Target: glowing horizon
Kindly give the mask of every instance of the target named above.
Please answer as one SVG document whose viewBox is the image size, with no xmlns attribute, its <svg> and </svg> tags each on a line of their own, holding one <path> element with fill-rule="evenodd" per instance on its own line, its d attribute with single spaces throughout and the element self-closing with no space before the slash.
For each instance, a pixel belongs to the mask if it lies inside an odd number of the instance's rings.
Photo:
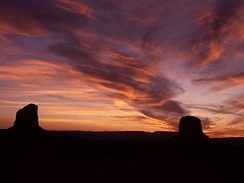
<svg viewBox="0 0 244 183">
<path fill-rule="evenodd" d="M 139 2 L 103 0 L 96 1 L 84 0 L 21 0 L 2 0 L 0 4 L 0 116 L 0 128 L 7 128 L 13 125 L 16 111 L 29 103 L 36 103 L 39 107 L 39 121 L 41 126 L 46 129 L 59 130 L 110 131 L 177 131 L 179 118 L 184 115 L 192 115 L 201 118 L 204 132 L 211 137 L 237 136 L 244 136 L 244 56 L 243 52 L 244 30 L 244 1 L 239 0 L 235 1 L 217 0 L 211 1 L 201 0 L 197 1 L 193 0 L 182 1 L 178 0 L 165 1 L 159 0 L 143 0 Z"/>
</svg>

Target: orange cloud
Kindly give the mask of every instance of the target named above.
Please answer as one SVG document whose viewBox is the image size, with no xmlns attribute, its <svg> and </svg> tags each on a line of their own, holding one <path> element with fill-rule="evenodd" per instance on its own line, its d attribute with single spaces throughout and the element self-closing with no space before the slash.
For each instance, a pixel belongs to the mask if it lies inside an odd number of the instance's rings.
<svg viewBox="0 0 244 183">
<path fill-rule="evenodd" d="M 54 5 L 67 11 L 68 11 L 82 15 L 86 16 L 90 18 L 94 18 L 93 17 L 92 15 L 93 11 L 90 7 L 83 3 L 77 1 L 69 0 L 57 0 L 54 4 Z"/>
<path fill-rule="evenodd" d="M 25 61 L 20 61 L 15 65 L 4 65 L 0 66 L 0 71 L 1 79 L 15 80 L 18 81 L 24 80 L 27 82 L 33 80 L 34 80 L 33 83 L 37 83 L 38 84 L 36 85 L 41 84 L 37 82 L 48 82 L 49 78 L 51 80 L 56 80 L 57 78 L 68 79 L 79 77 L 79 74 L 68 65 L 64 64 L 53 64 L 47 61 L 35 60 L 23 60 Z"/>
<path fill-rule="evenodd" d="M 234 44 L 236 46 L 240 46 L 243 39 L 240 39 L 242 34 L 243 26 L 243 20 L 237 17 L 243 17 L 243 1 L 237 1 L 234 2 L 230 1 L 220 1 L 215 8 L 203 13 L 200 17 L 196 19 L 196 22 L 199 27 L 199 32 L 196 38 L 196 43 L 192 46 L 192 51 L 195 57 L 194 59 L 195 63 L 199 64 L 199 66 L 206 66 L 215 62 L 218 62 L 224 59 L 233 59 L 236 55 L 236 50 L 232 50 Z"/>
</svg>

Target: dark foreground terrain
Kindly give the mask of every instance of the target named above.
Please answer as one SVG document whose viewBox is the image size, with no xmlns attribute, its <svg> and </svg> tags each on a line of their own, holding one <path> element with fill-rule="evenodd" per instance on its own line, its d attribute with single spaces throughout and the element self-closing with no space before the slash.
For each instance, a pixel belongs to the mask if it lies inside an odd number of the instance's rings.
<svg viewBox="0 0 244 183">
<path fill-rule="evenodd" d="M 194 145 L 186 144 L 182 145 L 170 143 L 167 139 L 171 134 L 166 134 L 166 136 L 155 136 L 148 139 L 131 134 L 130 139 L 120 138 L 123 136 L 117 134 L 116 140 L 113 140 L 111 135 L 102 134 L 104 138 L 99 140 L 100 134 L 81 134 L 74 136 L 67 132 L 51 132 L 51 136 L 27 139 L 14 137 L 8 138 L 0 134 L 0 183 L 19 183 L 68 182 L 66 183 L 80 182 L 84 183 L 95 182 L 118 183 L 122 182 L 126 183 L 155 182 L 192 182 L 197 183 L 206 182 L 210 183 L 227 182 L 229 183 L 242 182 L 244 177 L 244 142 L 243 138 L 215 139 L 216 143 L 205 145 Z M 89 139 L 88 137 L 94 137 Z"/>
</svg>

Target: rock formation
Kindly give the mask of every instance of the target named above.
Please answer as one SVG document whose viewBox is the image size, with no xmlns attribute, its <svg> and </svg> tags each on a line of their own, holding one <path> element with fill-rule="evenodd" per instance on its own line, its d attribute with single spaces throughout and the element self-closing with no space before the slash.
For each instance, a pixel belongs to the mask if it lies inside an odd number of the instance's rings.
<svg viewBox="0 0 244 183">
<path fill-rule="evenodd" d="M 204 134 L 202 130 L 201 121 L 199 118 L 192 116 L 182 116 L 179 123 L 179 132 L 175 136 L 170 139 L 172 142 L 189 144 L 208 143 L 212 140 L 208 137 L 208 136 Z"/>
<path fill-rule="evenodd" d="M 38 115 L 38 106 L 34 104 L 29 104 L 27 105 L 21 109 L 18 110 L 16 114 L 16 118 L 14 124 L 15 125 L 10 128 L 9 127 L 9 132 L 11 135 L 25 137 L 34 137 L 44 135 L 48 134 L 47 133 L 44 129 L 39 126 Z"/>
<path fill-rule="evenodd" d="M 23 107 L 23 108 L 18 110 L 16 114 L 16 119 L 14 123 L 14 127 L 20 129 L 28 129 L 37 128 L 39 126 L 38 117 L 38 106 L 34 104 L 28 104 L 27 106 Z"/>
</svg>

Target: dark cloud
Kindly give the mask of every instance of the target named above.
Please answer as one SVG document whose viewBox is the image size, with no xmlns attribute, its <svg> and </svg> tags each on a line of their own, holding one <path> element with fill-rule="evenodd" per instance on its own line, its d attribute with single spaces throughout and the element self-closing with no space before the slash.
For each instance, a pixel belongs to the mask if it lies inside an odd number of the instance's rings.
<svg viewBox="0 0 244 183">
<path fill-rule="evenodd" d="M 201 124 L 203 129 L 205 130 L 210 128 L 210 126 L 215 125 L 216 122 L 212 122 L 214 121 L 210 119 L 205 117 L 206 118 L 201 118 Z"/>
<path fill-rule="evenodd" d="M 193 108 L 202 110 L 207 111 L 213 114 L 234 115 L 232 116 L 240 117 L 244 117 L 243 110 L 243 100 L 240 100 L 230 99 L 225 101 L 221 104 L 203 105 L 188 105 L 189 108 L 193 109 Z"/>
<path fill-rule="evenodd" d="M 50 47 L 50 51 L 68 58 L 71 62 L 74 68 L 75 69 L 83 74 L 89 81 L 94 83 L 94 86 L 109 92 L 108 95 L 114 98 L 122 99 L 123 100 L 140 110 L 147 116 L 157 118 L 154 114 L 149 114 L 151 110 L 160 114 L 160 118 L 162 121 L 167 113 L 167 116 L 178 114 L 176 115 L 181 115 L 185 114 L 185 110 L 175 101 L 169 100 L 172 98 L 183 92 L 183 91 L 176 83 L 169 79 L 150 70 L 150 65 L 146 66 L 144 62 L 130 56 L 118 52 L 117 51 L 115 61 L 104 63 L 99 60 L 99 58 L 94 58 L 91 50 L 86 50 L 82 46 L 74 48 L 68 45 L 61 44 Z"/>
<path fill-rule="evenodd" d="M 183 108 L 182 104 L 179 103 L 179 102 L 172 100 L 168 100 L 161 105 L 153 106 L 149 108 L 147 107 L 141 109 L 141 112 L 145 115 L 152 118 L 158 119 L 163 121 L 167 121 L 168 125 L 169 125 L 175 129 L 179 128 L 178 127 L 178 122 L 180 117 L 185 115 L 189 114 L 189 111 Z"/>
<path fill-rule="evenodd" d="M 225 103 L 229 111 L 240 116 L 244 116 L 244 104 L 243 93 L 242 95 L 238 95 L 231 99 L 225 101 Z"/>
<path fill-rule="evenodd" d="M 55 1 L 41 0 L 31 1 L 26 0 L 18 1 L 15 0 L 11 1 L 1 1 L 1 20 L 4 24 L 6 28 L 4 34 L 12 37 L 16 35 L 23 36 L 46 36 L 52 34 L 62 34 L 64 39 L 55 39 L 48 46 L 48 52 L 69 60 L 65 63 L 71 65 L 74 69 L 81 73 L 84 79 L 94 84 L 94 87 L 101 89 L 110 97 L 122 99 L 139 110 L 149 110 L 152 108 L 158 112 L 163 111 L 173 112 L 180 115 L 184 113 L 182 107 L 175 101 L 171 101 L 171 99 L 184 91 L 173 81 L 155 70 L 155 63 L 148 61 L 152 59 L 149 47 L 145 51 L 145 45 L 153 45 L 155 41 L 159 44 L 156 40 L 158 36 L 163 30 L 161 26 L 162 16 L 158 17 L 158 15 L 163 15 L 165 11 L 153 11 L 140 3 L 131 3 L 107 1 L 76 1 L 68 3 L 65 1 Z M 133 48 L 137 43 L 140 47 L 143 42 L 145 55 L 140 49 L 135 51 Z M 153 9 L 157 7 L 157 3 L 144 1 Z M 112 55 L 112 58 L 103 59 L 98 57 L 102 54 Z M 143 7 L 146 11 L 147 16 L 141 19 Z M 56 63 L 60 62 L 53 59 L 50 61 Z M 10 38 L 13 42 L 19 38 Z M 169 5 L 162 3 L 162 8 Z M 18 42 L 24 41 L 21 37 Z M 152 24 L 157 28 L 152 29 Z M 29 45 L 26 49 L 30 51 Z M 144 19 L 147 22 L 143 23 Z"/>
<path fill-rule="evenodd" d="M 63 9 L 57 6 L 53 3 L 51 3 L 56 1 L 40 0 L 31 1 L 27 0 L 10 0 L 12 1 L 2 0 L 0 6 L 0 10 L 1 14 L 0 19 L 3 24 L 2 28 L 0 30 L 3 29 L 4 33 L 8 34 L 33 35 L 40 35 L 45 34 L 52 30 L 53 33 L 62 32 L 67 32 L 67 28 L 72 29 L 84 28 L 84 24 L 88 22 L 89 17 L 85 16 L 85 15 L 73 13 L 69 11 Z M 4 31 L 5 27 L 7 29 Z"/>
<path fill-rule="evenodd" d="M 194 80 L 194 82 L 199 83 L 197 82 L 201 83 L 214 81 L 225 82 L 230 81 L 232 79 L 237 82 L 240 80 L 242 81 L 244 77 L 244 72 L 241 73 L 231 74 L 228 75 L 228 74 L 218 76 L 211 78 L 202 78 Z"/>
<path fill-rule="evenodd" d="M 212 90 L 215 91 L 225 90 L 230 88 L 234 86 L 241 85 L 244 83 L 244 73 L 242 72 L 240 73 L 230 74 L 226 74 L 213 77 L 207 77 L 194 80 L 193 81 L 194 84 L 207 84 L 207 85 L 211 84 L 212 86 Z"/>
<path fill-rule="evenodd" d="M 215 26 L 214 26 L 216 30 L 220 30 L 221 26 L 222 25 L 227 23 L 232 19 L 233 19 L 238 12 L 241 8 L 243 6 L 244 2 L 243 0 L 237 0 L 233 1 L 225 0 L 219 0 L 217 4 L 216 11 L 216 13 L 218 17 L 218 21 L 215 22 Z"/>
<path fill-rule="evenodd" d="M 195 56 L 194 60 L 197 64 L 201 65 L 206 65 L 214 63 L 214 62 L 223 60 L 223 57 L 226 57 L 226 51 L 230 51 L 230 44 L 240 44 L 236 40 L 233 42 L 234 37 L 233 34 L 240 34 L 242 30 L 239 30 L 239 24 L 243 24 L 242 19 L 240 19 L 240 11 L 243 9 L 244 1 L 240 0 L 235 1 L 223 0 L 218 0 L 209 10 L 205 12 L 198 18 L 199 32 L 195 39 L 195 42 L 193 48 L 193 55 Z"/>
<path fill-rule="evenodd" d="M 227 110 L 225 110 L 223 105 L 215 105 L 217 106 L 213 105 L 212 106 L 208 105 L 204 106 L 202 105 L 196 105 L 189 107 L 192 108 L 199 109 L 210 112 L 214 114 L 233 114 Z"/>
<path fill-rule="evenodd" d="M 170 112 L 175 113 L 179 115 L 183 115 L 182 116 L 186 114 L 187 113 L 182 107 L 179 103 L 179 102 L 171 100 L 168 100 L 168 101 L 163 104 L 163 105 L 158 108 L 167 111 L 165 112 L 172 113 Z"/>
<path fill-rule="evenodd" d="M 230 127 L 230 125 L 233 129 L 233 127 L 240 130 L 241 131 L 243 131 L 243 126 L 244 128 L 243 121 L 243 116 L 241 116 L 238 118 L 239 117 L 235 118 L 229 122 L 227 123 L 227 127 Z"/>
</svg>

